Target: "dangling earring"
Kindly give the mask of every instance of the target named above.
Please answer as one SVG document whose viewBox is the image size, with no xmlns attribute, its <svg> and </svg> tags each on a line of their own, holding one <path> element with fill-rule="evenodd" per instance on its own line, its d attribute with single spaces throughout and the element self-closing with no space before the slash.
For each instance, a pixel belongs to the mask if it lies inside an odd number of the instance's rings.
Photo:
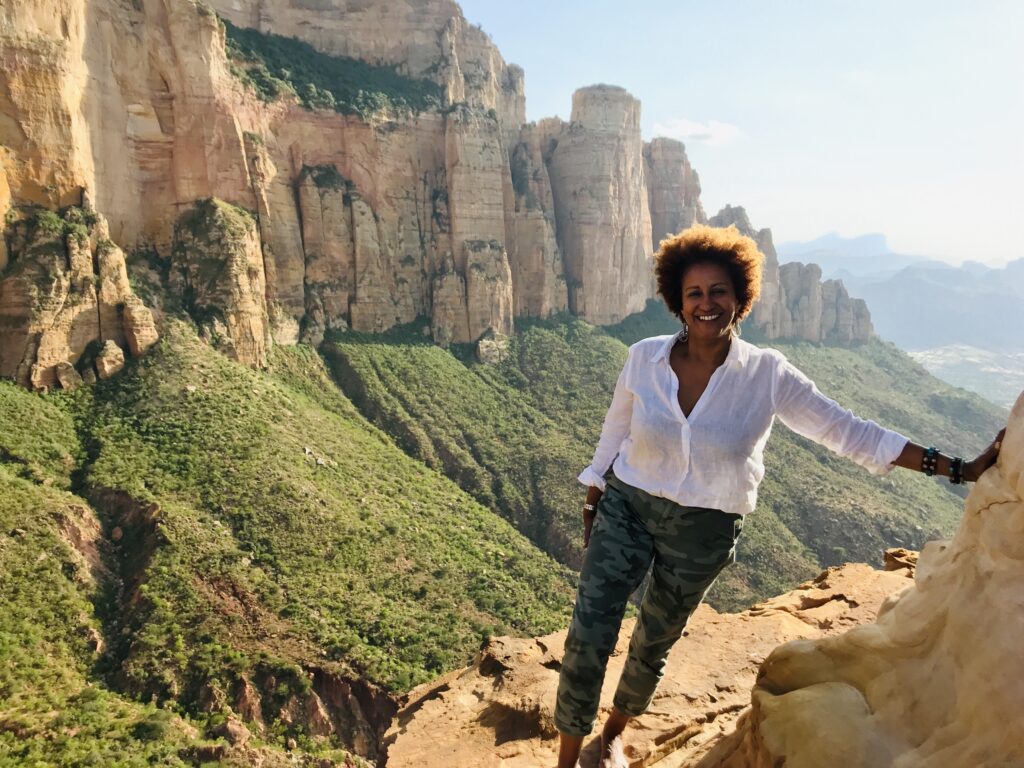
<svg viewBox="0 0 1024 768">
<path fill-rule="evenodd" d="M 684 342 L 688 340 L 688 325 L 684 320 L 682 323 L 682 329 L 679 336 L 679 340 Z"/>
</svg>

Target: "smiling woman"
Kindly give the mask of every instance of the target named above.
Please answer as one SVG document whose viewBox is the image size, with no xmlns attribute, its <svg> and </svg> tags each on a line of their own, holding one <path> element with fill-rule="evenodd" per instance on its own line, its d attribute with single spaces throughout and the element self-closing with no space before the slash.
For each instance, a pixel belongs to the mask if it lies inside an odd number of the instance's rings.
<svg viewBox="0 0 1024 768">
<path fill-rule="evenodd" d="M 576 767 L 583 740 L 593 726 L 608 657 L 616 642 L 628 598 L 652 569 L 609 718 L 602 732 L 602 768 L 625 768 L 621 734 L 629 720 L 646 712 L 664 670 L 668 653 L 721 570 L 735 559 L 736 544 L 747 514 L 753 511 L 765 469 L 763 453 L 776 415 L 792 430 L 881 475 L 896 466 L 947 475 L 953 484 L 975 479 L 996 460 L 999 441 L 970 463 L 912 443 L 903 435 L 862 419 L 820 393 L 814 383 L 775 350 L 759 348 L 738 338 L 735 331 L 760 293 L 763 257 L 752 240 L 735 230 L 696 226 L 662 242 L 655 261 L 658 286 L 667 306 L 684 323 L 679 333 L 645 339 L 632 346 L 618 380 L 592 462 L 578 477 L 589 488 L 583 512 L 585 557 L 561 672 L 554 719 L 561 734 L 559 768 Z"/>
</svg>

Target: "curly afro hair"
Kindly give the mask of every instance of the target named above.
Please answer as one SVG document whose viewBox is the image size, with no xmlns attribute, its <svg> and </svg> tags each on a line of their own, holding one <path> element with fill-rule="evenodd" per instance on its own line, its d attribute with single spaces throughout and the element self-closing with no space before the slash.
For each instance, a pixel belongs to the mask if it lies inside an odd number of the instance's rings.
<svg viewBox="0 0 1024 768">
<path fill-rule="evenodd" d="M 682 289 L 683 276 L 690 267 L 699 263 L 710 263 L 724 267 L 732 280 L 738 303 L 737 322 L 746 317 L 760 294 L 764 258 L 753 239 L 743 235 L 733 226 L 726 228 L 717 228 L 704 225 L 696 225 L 662 241 L 655 257 L 655 272 L 658 290 L 668 308 L 676 316 L 680 318 L 683 304 Z"/>
</svg>

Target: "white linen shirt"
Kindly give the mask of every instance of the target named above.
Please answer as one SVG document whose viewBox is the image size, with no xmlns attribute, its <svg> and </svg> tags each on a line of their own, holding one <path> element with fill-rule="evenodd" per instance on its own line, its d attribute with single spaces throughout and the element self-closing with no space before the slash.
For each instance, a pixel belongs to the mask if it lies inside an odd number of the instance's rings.
<svg viewBox="0 0 1024 768">
<path fill-rule="evenodd" d="M 725 362 L 715 372 L 687 418 L 678 402 L 678 379 L 668 361 L 678 334 L 648 338 L 631 346 L 625 366 L 620 374 L 591 465 L 578 476 L 581 483 L 605 489 L 604 476 L 610 466 L 622 482 L 684 506 L 711 508 L 743 515 L 755 509 L 758 486 L 764 475 L 763 453 L 776 415 L 792 430 L 881 475 L 889 471 L 908 441 L 907 437 L 860 418 L 827 397 L 778 350 L 759 348 L 734 336 Z"/>
</svg>

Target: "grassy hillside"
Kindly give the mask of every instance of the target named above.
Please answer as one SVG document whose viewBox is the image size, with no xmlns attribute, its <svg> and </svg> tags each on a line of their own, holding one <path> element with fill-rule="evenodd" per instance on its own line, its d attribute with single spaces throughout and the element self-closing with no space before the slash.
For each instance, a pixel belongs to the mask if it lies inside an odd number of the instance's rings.
<svg viewBox="0 0 1024 768">
<path fill-rule="evenodd" d="M 190 765 L 189 755 L 217 747 L 217 741 L 205 738 L 206 727 L 215 723 L 183 717 L 174 709 L 140 703 L 107 688 L 95 670 L 104 649 L 104 626 L 95 608 L 105 600 L 104 587 L 114 581 L 105 564 L 105 547 L 96 513 L 84 499 L 71 493 L 73 471 L 83 453 L 69 415 L 47 400 L 0 381 L 0 591 L 0 728 L 0 766 L 99 765 L 107 766 Z M 268 752 L 266 765 L 282 765 L 285 757 L 281 750 L 279 762 Z"/>
<path fill-rule="evenodd" d="M 581 463 L 589 449 L 541 411 L 525 392 L 505 384 L 500 373 L 486 366 L 465 366 L 449 353 L 413 334 L 398 341 L 349 333 L 343 341 L 325 345 L 325 356 L 346 393 L 371 420 L 387 432 L 411 455 L 450 477 L 487 507 L 496 509 L 547 552 L 557 553 L 562 561 L 578 566 L 575 521 L 563 513 L 577 504 L 575 488 L 565 481 Z"/>
<path fill-rule="evenodd" d="M 273 374 L 254 372 L 229 361 L 203 344 L 183 325 L 171 324 L 157 348 L 114 379 L 66 396 L 43 398 L 4 385 L 1 392 L 0 507 L 5 535 L 0 538 L 0 584 L 8 604 L 22 607 L 3 616 L 2 691 L 20 690 L 28 704 L 0 705 L 0 766 L 6 754 L 26 754 L 27 721 L 50 735 L 43 752 L 67 764 L 76 751 L 51 739 L 62 725 L 39 719 L 40 710 L 72 711 L 79 690 L 96 690 L 127 711 L 122 720 L 93 716 L 102 747 L 119 733 L 131 740 L 139 721 L 155 716 L 162 724 L 154 749 L 139 755 L 176 754 L 182 743 L 214 733 L 229 711 L 266 723 L 261 736 L 272 746 L 297 738 L 299 747 L 314 751 L 354 744 L 369 752 L 394 710 L 396 694 L 468 661 L 487 634 L 539 634 L 564 625 L 571 605 L 571 574 L 540 553 L 522 536 L 443 477 L 408 457 L 363 418 L 330 381 L 319 357 L 305 348 L 276 350 Z M 94 527 L 95 574 L 70 550 L 61 505 Z M 37 609 L 53 594 L 52 615 Z M 82 706 L 90 712 L 98 706 L 88 692 Z M 35 658 L 44 670 L 36 674 L 24 660 Z M 313 737 L 332 732 L 336 740 Z"/>
<path fill-rule="evenodd" d="M 501 511 L 527 535 L 560 561 L 576 566 L 580 561 L 578 509 L 583 495 L 574 476 L 589 462 L 628 342 L 677 328 L 667 314 L 655 306 L 614 328 L 596 329 L 573 318 L 524 324 L 502 366 L 469 363 L 409 337 L 404 341 L 352 336 L 328 345 L 325 353 L 339 383 L 368 416 L 393 435 L 409 453 L 446 472 L 477 498 Z M 782 591 L 825 566 L 851 560 L 878 562 L 883 549 L 890 546 L 920 547 L 928 539 L 950 534 L 959 519 L 963 501 L 948 484 L 899 469 L 881 479 L 777 425 L 767 451 L 768 472 L 755 515 L 750 517 L 740 547 L 738 564 L 725 573 L 709 599 L 720 608 L 735 608 Z M 876 341 L 852 350 L 805 344 L 776 345 L 828 393 L 857 412 L 924 442 L 969 454 L 988 442 L 1006 415 L 973 396 L 937 381 L 896 348 Z"/>
</svg>

